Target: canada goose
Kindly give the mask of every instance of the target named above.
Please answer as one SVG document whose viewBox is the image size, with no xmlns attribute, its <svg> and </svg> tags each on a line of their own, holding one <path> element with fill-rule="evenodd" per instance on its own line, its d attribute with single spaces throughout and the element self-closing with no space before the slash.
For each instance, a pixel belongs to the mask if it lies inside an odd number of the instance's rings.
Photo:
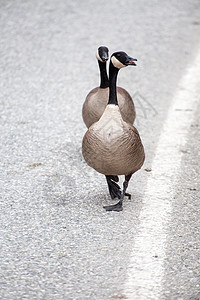
<svg viewBox="0 0 200 300">
<path fill-rule="evenodd" d="M 96 56 L 98 61 L 100 72 L 100 86 L 92 89 L 86 97 L 82 110 L 82 114 L 83 120 L 87 127 L 88 128 L 95 122 L 99 120 L 105 109 L 108 101 L 109 93 L 109 82 L 106 69 L 106 62 L 109 56 L 109 52 L 108 47 L 102 46 L 98 48 Z M 127 122 L 133 124 L 136 116 L 135 107 L 132 99 L 129 93 L 124 89 L 120 87 L 117 87 L 117 93 L 119 106 L 123 119 Z"/>
<path fill-rule="evenodd" d="M 129 181 L 133 173 L 140 169 L 144 162 L 145 156 L 144 149 L 137 129 L 129 123 L 123 120 L 118 104 L 116 88 L 116 84 L 118 72 L 121 68 L 130 65 L 136 65 L 135 63 L 136 59 L 131 58 L 123 51 L 112 53 L 109 69 L 109 99 L 105 110 L 98 122 L 94 123 L 87 131 L 83 138 L 82 145 L 82 150 L 83 156 L 88 165 L 97 171 L 107 176 L 111 183 L 110 183 L 109 187 L 115 194 L 115 186 L 116 184 L 116 189 L 119 194 L 119 201 L 117 204 L 103 207 L 108 211 L 121 211 L 123 201 Z M 121 193 L 115 181 L 118 181 L 118 175 L 125 175 L 125 180 L 123 184 L 123 191 Z"/>
</svg>

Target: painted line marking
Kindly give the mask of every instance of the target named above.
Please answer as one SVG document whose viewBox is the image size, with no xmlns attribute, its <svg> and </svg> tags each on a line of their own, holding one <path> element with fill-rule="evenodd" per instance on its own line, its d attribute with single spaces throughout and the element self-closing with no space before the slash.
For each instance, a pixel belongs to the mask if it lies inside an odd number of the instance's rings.
<svg viewBox="0 0 200 300">
<path fill-rule="evenodd" d="M 127 271 L 128 275 L 124 290 L 127 299 L 136 300 L 145 300 L 150 299 L 154 300 L 161 299 L 162 293 L 162 283 L 164 276 L 164 261 L 166 257 L 166 244 L 168 224 L 170 222 L 171 210 L 172 210 L 171 203 L 174 196 L 174 187 L 180 171 L 181 160 L 183 153 L 181 150 L 186 145 L 188 132 L 190 128 L 194 115 L 199 95 L 197 92 L 197 87 L 200 82 L 200 52 L 199 52 L 192 66 L 187 69 L 179 84 L 178 88 L 168 112 L 158 144 L 152 166 L 152 172 L 146 187 L 143 199 L 143 207 L 139 219 L 139 229 L 134 241 L 134 247 L 131 255 L 129 267 Z"/>
</svg>

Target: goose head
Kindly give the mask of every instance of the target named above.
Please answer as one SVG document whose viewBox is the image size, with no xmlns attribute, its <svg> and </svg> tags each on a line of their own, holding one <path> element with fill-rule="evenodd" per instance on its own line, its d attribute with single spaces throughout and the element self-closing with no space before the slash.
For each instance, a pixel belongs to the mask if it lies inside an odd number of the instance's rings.
<svg viewBox="0 0 200 300">
<path fill-rule="evenodd" d="M 105 46 L 100 46 L 97 50 L 97 52 L 96 56 L 98 60 L 98 61 L 102 62 L 106 62 L 108 60 L 109 56 L 109 51 L 107 47 Z"/>
<path fill-rule="evenodd" d="M 128 55 L 128 54 L 122 51 L 118 51 L 118 52 L 113 53 L 111 57 L 111 61 L 114 67 L 118 69 L 120 69 L 127 66 L 131 65 L 132 66 L 136 66 L 135 60 L 136 61 L 138 60 L 129 56 Z"/>
</svg>

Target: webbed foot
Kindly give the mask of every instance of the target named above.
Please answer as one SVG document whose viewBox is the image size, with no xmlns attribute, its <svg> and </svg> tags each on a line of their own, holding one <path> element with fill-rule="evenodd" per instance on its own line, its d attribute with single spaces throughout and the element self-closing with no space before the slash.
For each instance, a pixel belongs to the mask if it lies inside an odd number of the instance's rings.
<svg viewBox="0 0 200 300">
<path fill-rule="evenodd" d="M 117 204 L 108 206 L 103 206 L 103 208 L 107 211 L 115 211 L 119 212 L 123 210 L 122 201 L 120 200 Z"/>
<path fill-rule="evenodd" d="M 126 195 L 130 201 L 131 198 L 131 194 L 129 193 L 125 193 L 125 197 Z"/>
</svg>

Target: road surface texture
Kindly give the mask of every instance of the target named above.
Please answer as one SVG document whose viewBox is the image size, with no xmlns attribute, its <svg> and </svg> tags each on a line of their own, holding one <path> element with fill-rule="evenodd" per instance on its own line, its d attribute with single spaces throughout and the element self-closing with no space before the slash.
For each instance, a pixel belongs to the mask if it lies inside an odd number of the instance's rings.
<svg viewBox="0 0 200 300">
<path fill-rule="evenodd" d="M 200 0 L 149 1 L 145 0 L 101 1 L 9 0 L 0 2 L 0 97 L 1 151 L 0 262 L 0 300 L 42 299 L 49 300 L 106 300 L 110 299 L 155 300 L 200 300 L 200 202 L 200 183 L 199 178 L 200 158 Z M 87 166 L 81 155 L 81 142 L 86 129 L 81 117 L 81 110 L 86 94 L 99 83 L 99 74 L 95 56 L 96 48 L 101 45 L 109 46 L 110 53 L 121 50 L 138 59 L 137 67 L 127 67 L 120 71 L 118 84 L 127 89 L 134 98 L 137 111 L 136 126 L 140 132 L 147 156 L 144 166 L 132 177 L 128 191 L 133 195 L 131 200 L 125 199 L 123 212 L 107 212 L 101 207 L 111 203 L 104 177 Z"/>
</svg>

